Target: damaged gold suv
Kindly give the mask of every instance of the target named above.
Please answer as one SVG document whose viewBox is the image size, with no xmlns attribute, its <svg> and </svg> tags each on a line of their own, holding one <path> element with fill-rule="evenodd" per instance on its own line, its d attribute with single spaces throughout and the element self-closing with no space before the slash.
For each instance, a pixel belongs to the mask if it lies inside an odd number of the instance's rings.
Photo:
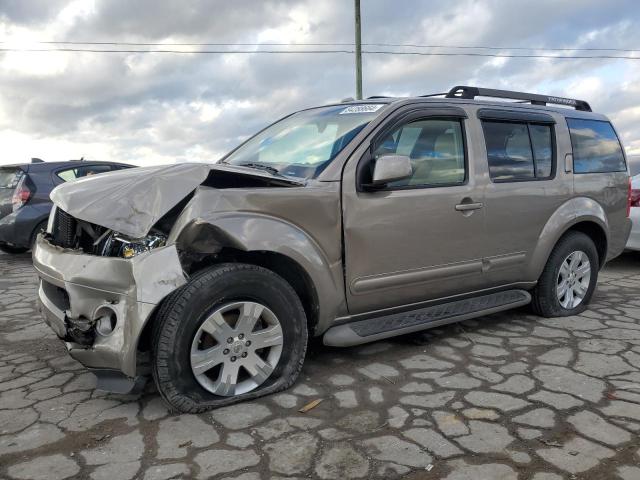
<svg viewBox="0 0 640 480">
<path fill-rule="evenodd" d="M 215 164 L 189 163 L 122 171 L 62 184 L 50 194 L 55 205 L 46 232 L 38 237 L 32 259 L 40 277 L 39 303 L 44 319 L 64 342 L 72 356 L 96 373 L 99 388 L 119 392 L 133 392 L 151 374 L 163 398 L 178 411 L 197 412 L 282 390 L 294 382 L 302 366 L 309 335 L 322 336 L 326 345 L 347 347 L 529 304 L 542 316 L 571 316 L 585 309 L 595 289 L 599 268 L 624 249 L 629 232 L 629 180 L 623 149 L 610 122 L 580 100 L 460 86 L 440 97 L 376 98 L 303 110 L 270 125 Z M 479 100 L 475 97 L 497 97 L 502 100 Z"/>
</svg>

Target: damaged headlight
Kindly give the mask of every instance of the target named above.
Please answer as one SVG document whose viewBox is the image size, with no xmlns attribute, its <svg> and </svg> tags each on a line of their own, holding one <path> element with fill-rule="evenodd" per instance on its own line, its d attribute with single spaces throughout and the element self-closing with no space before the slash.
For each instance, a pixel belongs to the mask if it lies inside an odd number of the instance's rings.
<svg viewBox="0 0 640 480">
<path fill-rule="evenodd" d="M 113 256 L 125 258 L 132 258 L 140 254 L 166 245 L 167 236 L 158 232 L 153 232 L 142 238 L 133 238 L 114 232 L 110 232 L 105 240 L 102 252 L 102 256 Z"/>
</svg>

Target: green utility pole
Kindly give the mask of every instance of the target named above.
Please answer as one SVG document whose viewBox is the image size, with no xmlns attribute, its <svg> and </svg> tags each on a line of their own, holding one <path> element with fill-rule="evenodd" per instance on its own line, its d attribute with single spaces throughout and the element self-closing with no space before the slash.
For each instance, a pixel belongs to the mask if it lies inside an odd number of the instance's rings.
<svg viewBox="0 0 640 480">
<path fill-rule="evenodd" d="M 355 50 L 356 74 L 356 97 L 358 100 L 362 99 L 362 63 L 361 40 L 361 25 L 360 4 L 360 0 L 355 0 Z"/>
</svg>

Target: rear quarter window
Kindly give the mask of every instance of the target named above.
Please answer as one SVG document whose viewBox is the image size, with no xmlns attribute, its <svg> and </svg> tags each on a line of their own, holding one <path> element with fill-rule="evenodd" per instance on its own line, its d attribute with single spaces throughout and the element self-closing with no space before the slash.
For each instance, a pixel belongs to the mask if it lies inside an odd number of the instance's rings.
<svg viewBox="0 0 640 480">
<path fill-rule="evenodd" d="M 611 124 L 607 121 L 567 118 L 567 122 L 570 132 L 573 153 L 574 173 L 601 173 L 626 171 L 626 164 L 621 144 Z"/>
</svg>

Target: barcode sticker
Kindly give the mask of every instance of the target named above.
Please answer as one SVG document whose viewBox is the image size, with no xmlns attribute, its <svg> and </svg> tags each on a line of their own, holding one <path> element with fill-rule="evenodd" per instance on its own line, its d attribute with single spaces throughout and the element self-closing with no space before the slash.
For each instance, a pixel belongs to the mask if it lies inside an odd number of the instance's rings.
<svg viewBox="0 0 640 480">
<path fill-rule="evenodd" d="M 368 113 L 376 112 L 376 111 L 383 107 L 383 104 L 364 104 L 360 105 L 353 105 L 346 108 L 338 114 L 347 114 Z"/>
</svg>

